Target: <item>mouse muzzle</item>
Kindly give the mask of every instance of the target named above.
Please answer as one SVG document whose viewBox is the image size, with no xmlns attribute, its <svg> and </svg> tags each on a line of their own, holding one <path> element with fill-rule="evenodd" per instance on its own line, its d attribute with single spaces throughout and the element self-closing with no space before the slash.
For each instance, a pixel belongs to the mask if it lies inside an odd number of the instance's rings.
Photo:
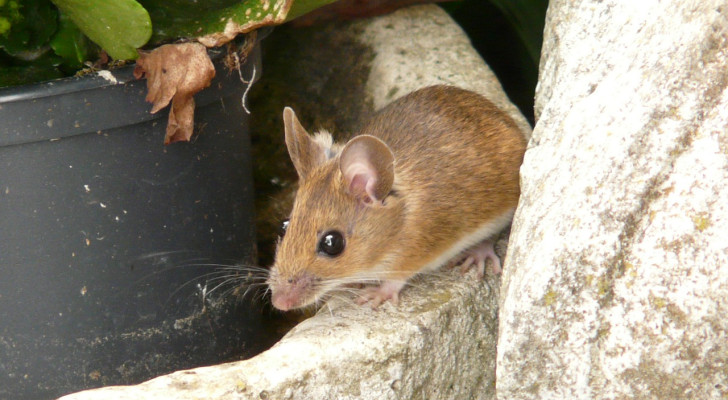
<svg viewBox="0 0 728 400">
<path fill-rule="evenodd" d="M 269 280 L 269 284 L 272 294 L 272 303 L 274 307 L 282 311 L 286 311 L 304 306 L 309 303 L 309 299 L 314 290 L 315 278 L 309 274 L 303 274 L 292 277 L 287 277 L 281 276 L 277 271 L 273 271 Z"/>
</svg>

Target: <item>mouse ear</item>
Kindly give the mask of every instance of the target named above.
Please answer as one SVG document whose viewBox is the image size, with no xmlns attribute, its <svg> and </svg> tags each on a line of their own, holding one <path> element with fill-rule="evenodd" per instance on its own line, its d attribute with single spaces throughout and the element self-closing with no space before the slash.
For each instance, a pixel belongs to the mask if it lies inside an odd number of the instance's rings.
<svg viewBox="0 0 728 400">
<path fill-rule="evenodd" d="M 325 149 L 314 140 L 302 126 L 296 116 L 294 111 L 289 107 L 285 107 L 283 113 L 285 136 L 285 140 L 289 154 L 300 179 L 303 180 L 313 168 L 326 161 L 326 154 Z"/>
<path fill-rule="evenodd" d="M 341 152 L 339 166 L 350 193 L 363 201 L 366 205 L 382 204 L 383 199 L 390 193 L 394 179 L 394 156 L 388 145 L 374 136 L 366 135 L 360 135 L 349 141 Z"/>
</svg>

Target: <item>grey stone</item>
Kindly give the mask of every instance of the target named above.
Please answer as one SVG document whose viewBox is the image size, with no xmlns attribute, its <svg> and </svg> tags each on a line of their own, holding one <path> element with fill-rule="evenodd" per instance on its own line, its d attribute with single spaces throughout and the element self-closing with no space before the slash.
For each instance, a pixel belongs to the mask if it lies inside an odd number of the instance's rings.
<svg viewBox="0 0 728 400">
<path fill-rule="evenodd" d="M 69 395 L 63 400 L 114 399 L 406 399 L 493 399 L 495 395 L 495 354 L 499 277 L 489 276 L 483 281 L 476 280 L 472 272 L 464 276 L 452 269 L 417 278 L 403 293 L 398 307 L 386 304 L 376 311 L 352 304 L 350 300 L 340 298 L 332 300 L 315 316 L 301 323 L 271 349 L 249 360 L 173 373 L 134 386 L 102 388 Z M 454 84 L 486 95 L 515 119 L 527 137 L 531 127 L 507 99 L 495 77 L 475 51 L 460 28 L 438 7 L 429 5 L 408 8 L 382 17 L 322 28 L 326 35 L 313 35 L 318 39 L 308 43 L 312 49 L 360 51 L 363 46 L 371 49 L 373 57 L 342 56 L 341 60 L 360 60 L 371 64 L 364 68 L 351 68 L 356 71 L 369 70 L 368 76 L 362 85 L 366 90 L 365 96 L 352 96 L 330 87 L 351 88 L 349 81 L 330 82 L 326 75 L 311 78 L 308 98 L 326 99 L 337 109 L 379 108 L 398 97 L 418 88 L 438 83 Z M 495 245 L 499 255 L 504 256 L 505 239 Z M 289 58 L 290 68 L 295 69 L 302 64 Z M 337 103 L 342 100 L 363 103 L 354 105 Z M 320 64 L 307 58 L 304 64 Z M 352 46 L 351 38 L 360 45 Z"/>
<path fill-rule="evenodd" d="M 387 17 L 355 23 L 351 28 L 362 31 L 360 37 L 363 42 L 376 49 L 366 87 L 372 98 L 375 110 L 381 108 L 395 99 L 420 88 L 437 84 L 448 84 L 471 90 L 483 95 L 511 116 L 521 129 L 526 137 L 530 137 L 531 127 L 519 111 L 508 99 L 496 77 L 473 48 L 469 39 L 458 25 L 444 12 L 435 6 L 425 6 L 411 7 Z"/>
<path fill-rule="evenodd" d="M 522 198 L 514 220 L 502 286 L 497 371 L 497 394 L 500 399 L 715 399 L 728 397 L 728 184 L 728 6 L 724 0 L 682 1 L 552 0 L 549 6 L 536 102 L 537 123 L 521 170 Z"/>
</svg>

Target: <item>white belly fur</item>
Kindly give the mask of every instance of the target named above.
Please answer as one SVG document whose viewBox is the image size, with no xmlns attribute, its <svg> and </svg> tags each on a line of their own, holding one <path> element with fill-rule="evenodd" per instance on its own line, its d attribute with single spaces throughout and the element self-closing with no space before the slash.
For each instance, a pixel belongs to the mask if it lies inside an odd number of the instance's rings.
<svg viewBox="0 0 728 400">
<path fill-rule="evenodd" d="M 514 208 L 500 216 L 482 225 L 474 232 L 466 236 L 460 240 L 438 257 L 421 268 L 421 272 L 433 271 L 439 268 L 462 252 L 484 240 L 496 234 L 509 224 L 512 219 L 515 209 Z"/>
</svg>

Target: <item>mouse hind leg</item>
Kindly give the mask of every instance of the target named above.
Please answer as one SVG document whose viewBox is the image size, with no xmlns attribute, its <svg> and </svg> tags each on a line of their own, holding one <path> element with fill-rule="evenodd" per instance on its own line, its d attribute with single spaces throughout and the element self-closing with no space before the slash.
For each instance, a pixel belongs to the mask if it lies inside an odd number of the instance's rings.
<svg viewBox="0 0 728 400">
<path fill-rule="evenodd" d="M 399 294 L 405 285 L 405 281 L 389 280 L 382 282 L 379 286 L 366 288 L 356 302 L 360 305 L 365 303 L 369 303 L 372 309 L 377 309 L 380 305 L 388 300 L 395 306 L 399 303 Z"/>
<path fill-rule="evenodd" d="M 494 241 L 490 239 L 486 239 L 465 251 L 463 254 L 464 260 L 460 265 L 461 271 L 464 273 L 473 268 L 476 268 L 478 278 L 482 278 L 485 274 L 486 260 L 490 259 L 492 263 L 492 272 L 497 275 L 502 272 L 500 258 L 496 254 L 494 248 Z"/>
</svg>

